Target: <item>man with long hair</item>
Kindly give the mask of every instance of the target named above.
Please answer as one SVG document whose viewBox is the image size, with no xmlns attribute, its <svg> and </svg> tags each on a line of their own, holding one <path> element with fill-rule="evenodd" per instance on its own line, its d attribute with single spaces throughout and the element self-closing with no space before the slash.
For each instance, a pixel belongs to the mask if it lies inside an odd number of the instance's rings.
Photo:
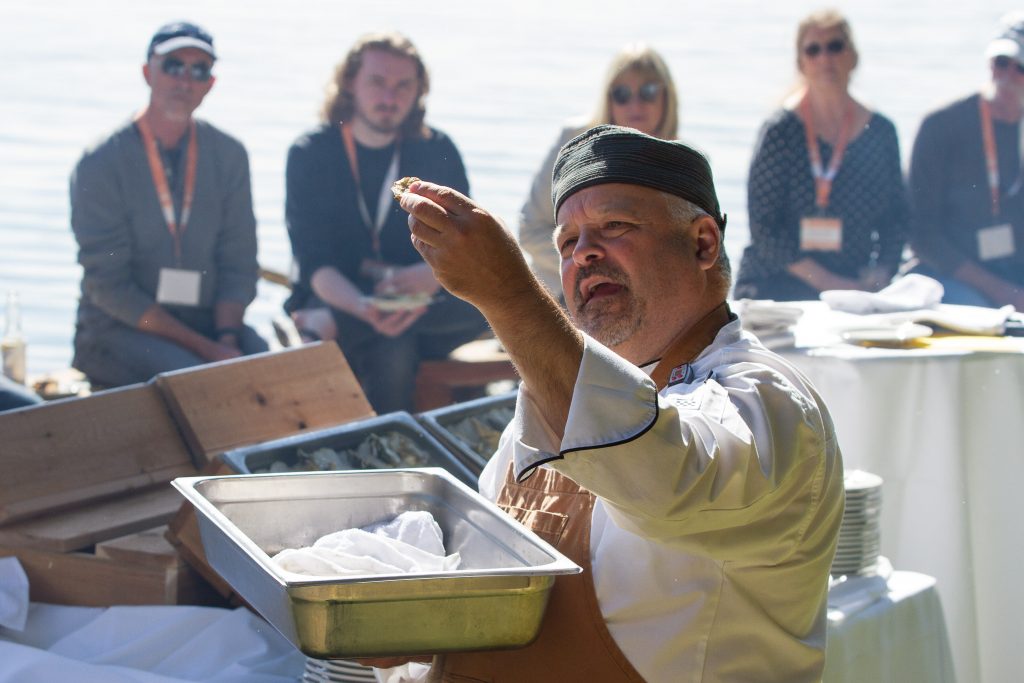
<svg viewBox="0 0 1024 683">
<path fill-rule="evenodd" d="M 426 68 L 414 45 L 400 34 L 370 34 L 359 39 L 335 70 L 322 110 L 320 126 L 296 140 L 288 154 L 286 218 L 298 274 L 293 295 L 285 305 L 306 335 L 337 340 L 377 413 L 411 409 L 415 375 L 420 359 L 443 357 L 457 346 L 478 336 L 486 328 L 482 316 L 471 306 L 445 293 L 409 240 L 406 216 L 391 198 L 390 186 L 404 176 L 431 177 L 468 194 L 468 181 L 459 150 L 445 134 L 425 124 L 425 99 L 430 87 Z"/>
</svg>

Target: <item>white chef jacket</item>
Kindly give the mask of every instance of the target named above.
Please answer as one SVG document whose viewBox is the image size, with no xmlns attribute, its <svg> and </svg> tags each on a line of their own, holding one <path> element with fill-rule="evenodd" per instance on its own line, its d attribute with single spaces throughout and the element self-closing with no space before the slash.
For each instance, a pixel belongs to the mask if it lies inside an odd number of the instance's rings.
<svg viewBox="0 0 1024 683">
<path fill-rule="evenodd" d="M 638 368 L 587 336 L 563 439 L 559 442 L 522 385 L 514 417 L 480 480 L 481 493 L 495 499 L 511 460 L 520 479 L 537 466 L 552 466 L 598 496 L 592 518 L 590 552 L 598 601 L 611 635 L 637 671 L 649 682 L 734 681 L 801 683 L 820 680 L 824 664 L 827 584 L 844 505 L 842 462 L 831 419 L 819 395 L 797 369 L 767 349 L 735 319 L 721 329 L 712 343 L 659 393 L 647 373 L 654 367 Z"/>
</svg>

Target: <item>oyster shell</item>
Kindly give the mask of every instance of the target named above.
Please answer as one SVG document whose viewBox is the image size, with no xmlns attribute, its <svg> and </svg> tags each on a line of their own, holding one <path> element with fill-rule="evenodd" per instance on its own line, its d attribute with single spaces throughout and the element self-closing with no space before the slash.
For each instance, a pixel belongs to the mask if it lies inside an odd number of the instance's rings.
<svg viewBox="0 0 1024 683">
<path fill-rule="evenodd" d="M 256 472 L 290 472 L 350 470 L 371 469 L 388 469 L 400 467 L 421 467 L 430 465 L 430 455 L 404 435 L 398 432 L 370 433 L 354 447 L 338 450 L 328 447 L 321 447 L 313 450 L 297 449 L 294 461 L 277 460 L 267 467 Z"/>
<path fill-rule="evenodd" d="M 445 428 L 463 443 L 486 460 L 490 459 L 496 451 L 502 433 L 514 416 L 514 406 L 494 407 L 487 411 L 471 415 L 446 425 Z"/>
<path fill-rule="evenodd" d="M 418 177 L 404 177 L 395 181 L 392 186 L 391 190 L 396 200 L 400 200 L 402 196 L 407 192 L 411 184 L 420 180 Z"/>
</svg>

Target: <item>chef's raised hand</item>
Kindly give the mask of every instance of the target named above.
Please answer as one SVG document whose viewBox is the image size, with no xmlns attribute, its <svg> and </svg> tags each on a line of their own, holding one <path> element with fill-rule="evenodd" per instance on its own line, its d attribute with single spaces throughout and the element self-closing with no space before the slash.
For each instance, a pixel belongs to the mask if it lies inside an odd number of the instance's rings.
<svg viewBox="0 0 1024 683">
<path fill-rule="evenodd" d="M 410 215 L 409 223 L 414 245 L 433 270 L 439 282 L 453 294 L 469 302 L 480 310 L 503 345 L 555 433 L 560 436 L 567 417 L 584 345 L 583 337 L 571 324 L 558 304 L 532 273 L 514 237 L 498 220 L 467 197 L 449 188 L 418 180 L 401 198 L 401 205 Z"/>
<path fill-rule="evenodd" d="M 401 198 L 401 207 L 410 213 L 409 223 L 413 244 L 433 271 L 436 278 L 448 291 L 482 309 L 507 301 L 508 297 L 535 291 L 534 278 L 514 237 L 501 222 L 469 198 L 450 188 L 423 181 L 416 181 Z"/>
</svg>

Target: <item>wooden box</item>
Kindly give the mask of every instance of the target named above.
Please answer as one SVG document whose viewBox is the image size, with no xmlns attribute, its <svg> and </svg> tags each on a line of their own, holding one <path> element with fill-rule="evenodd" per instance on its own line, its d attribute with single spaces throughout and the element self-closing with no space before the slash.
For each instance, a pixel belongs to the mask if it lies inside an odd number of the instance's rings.
<svg viewBox="0 0 1024 683">
<path fill-rule="evenodd" d="M 154 380 L 193 455 L 197 467 L 202 468 L 214 456 L 236 447 L 265 441 L 307 430 L 317 429 L 375 415 L 338 346 L 330 341 L 158 375 Z"/>
<path fill-rule="evenodd" d="M 78 605 L 208 603 L 230 596 L 221 586 L 213 585 L 202 562 L 176 534 L 167 532 L 167 523 L 192 512 L 168 483 L 177 476 L 193 476 L 217 464 L 217 455 L 227 449 L 374 415 L 339 348 L 331 342 L 252 356 L 161 375 L 146 383 L 53 402 L 0 414 L 0 556 L 17 555 L 29 576 L 32 600 Z"/>
</svg>

